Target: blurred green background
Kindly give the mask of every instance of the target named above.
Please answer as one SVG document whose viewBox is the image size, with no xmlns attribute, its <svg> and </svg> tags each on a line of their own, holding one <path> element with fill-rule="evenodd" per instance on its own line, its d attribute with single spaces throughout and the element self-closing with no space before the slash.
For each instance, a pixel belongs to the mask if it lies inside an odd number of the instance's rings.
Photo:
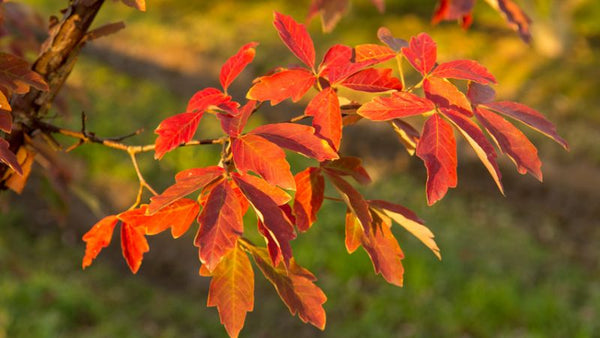
<svg viewBox="0 0 600 338">
<path fill-rule="evenodd" d="M 533 45 L 524 45 L 498 14 L 481 1 L 476 6 L 473 27 L 465 32 L 452 22 L 432 27 L 429 22 L 436 1 L 388 0 L 386 14 L 379 14 L 368 0 L 353 0 L 350 10 L 331 34 L 321 33 L 318 19 L 309 24 L 319 59 L 330 44 L 376 43 L 376 28 L 387 25 L 397 37 L 406 38 L 425 30 L 438 42 L 440 61 L 469 57 L 481 61 L 498 78 L 498 98 L 522 102 L 547 114 L 572 147 L 568 154 L 544 136 L 525 130 L 539 148 L 545 179 L 542 185 L 529 176 L 518 175 L 509 160 L 501 160 L 507 197 L 501 197 L 489 175 L 465 143 L 459 142 L 459 187 L 432 208 L 425 207 L 425 170 L 420 160 L 408 156 L 390 130 L 363 122 L 347 131 L 343 152 L 363 156 L 375 183 L 363 191 L 367 196 L 401 203 L 417 212 L 434 232 L 444 260 L 439 262 L 426 247 L 403 231 L 395 232 L 405 253 L 405 287 L 392 287 L 374 273 L 371 263 L 362 249 L 349 256 L 344 249 L 343 205 L 327 201 L 315 226 L 292 243 L 297 261 L 317 275 L 319 285 L 327 295 L 327 327 L 323 333 L 293 317 L 261 275 L 257 273 L 255 310 L 248 315 L 242 336 L 255 337 L 427 337 L 450 336 L 475 337 L 600 337 L 600 142 L 600 2 L 592 0 L 539 0 L 519 1 L 533 18 Z M 56 159 L 70 185 L 64 190 L 38 164 L 23 195 L 0 193 L 0 337 L 224 337 L 216 309 L 205 307 L 209 280 L 198 276 L 197 250 L 192 244 L 194 231 L 175 241 L 165 234 L 150 238 L 151 250 L 137 275 L 131 275 L 121 256 L 118 234 L 89 269 L 80 270 L 85 245 L 80 238 L 101 216 L 125 210 L 136 199 L 137 179 L 126 154 L 95 145 L 86 145 Z M 297 62 L 279 40 L 271 22 L 273 9 L 303 20 L 310 1 L 226 0 L 214 1 L 148 0 L 148 12 L 140 13 L 118 3 L 106 2 L 96 25 L 123 20 L 128 29 L 88 44 L 68 81 L 63 101 L 70 112 L 56 111 L 54 123 L 79 129 L 79 112 L 88 113 L 88 129 L 104 136 L 121 136 L 143 126 L 147 132 L 128 141 L 139 145 L 154 142 L 152 131 L 163 118 L 184 111 L 187 100 L 197 89 L 218 85 L 219 66 L 245 42 L 259 41 L 256 60 L 233 85 L 233 95 L 241 100 L 252 78 L 276 66 Z M 176 150 L 157 163 L 150 153 L 138 156 L 147 179 L 160 191 L 172 183 L 175 171 L 215 163 L 220 149 L 208 146 Z M 303 105 L 282 104 L 249 121 L 253 125 L 302 113 Z M 25 0 L 45 17 L 59 14 L 61 0 Z M 216 136 L 216 122 L 209 116 L 203 120 L 197 137 Z M 304 164 L 308 161 L 290 154 L 291 163 Z"/>
</svg>

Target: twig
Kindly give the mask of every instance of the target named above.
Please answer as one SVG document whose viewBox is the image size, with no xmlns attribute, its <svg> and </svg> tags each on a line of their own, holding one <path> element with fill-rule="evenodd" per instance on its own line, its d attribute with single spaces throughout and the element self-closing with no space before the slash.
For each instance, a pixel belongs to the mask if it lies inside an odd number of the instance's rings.
<svg viewBox="0 0 600 338">
<path fill-rule="evenodd" d="M 140 204 L 144 188 L 148 189 L 154 196 L 158 195 L 156 191 L 150 186 L 144 178 L 139 168 L 136 157 L 134 152 L 128 151 L 129 154 L 139 181 L 139 187 L 138 192 L 135 203 L 134 204 L 130 209 L 132 209 L 136 207 Z"/>
<path fill-rule="evenodd" d="M 322 198 L 333 201 L 344 202 L 345 204 L 345 201 L 343 199 L 334 197 L 326 196 L 325 196 Z"/>
</svg>

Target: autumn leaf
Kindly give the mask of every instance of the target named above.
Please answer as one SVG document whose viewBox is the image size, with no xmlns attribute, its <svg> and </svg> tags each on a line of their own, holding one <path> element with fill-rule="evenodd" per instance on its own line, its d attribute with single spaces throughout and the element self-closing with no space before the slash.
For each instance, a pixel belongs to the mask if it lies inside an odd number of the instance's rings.
<svg viewBox="0 0 600 338">
<path fill-rule="evenodd" d="M 194 168 L 185 170 L 178 173 L 175 177 L 176 183 L 168 188 L 162 193 L 156 196 L 150 198 L 151 202 L 146 213 L 152 214 L 187 195 L 203 188 L 212 181 L 216 179 L 224 174 L 224 169 L 218 166 L 210 166 L 203 168 Z"/>
<path fill-rule="evenodd" d="M 229 181 L 224 180 L 214 187 L 211 191 L 207 201 L 198 219 L 200 227 L 193 243 L 199 247 L 199 257 L 201 262 L 211 271 L 217 267 L 221 259 L 230 251 L 236 247 L 237 240 L 244 231 L 241 206 L 233 190 Z"/>
<path fill-rule="evenodd" d="M 324 178 L 321 173 L 319 168 L 310 167 L 295 175 L 295 179 L 297 190 L 294 199 L 293 209 L 296 220 L 296 224 L 299 230 L 303 232 L 308 230 L 316 220 L 316 215 L 323 202 L 324 196 Z"/>
<path fill-rule="evenodd" d="M 483 104 L 488 103 L 494 101 L 496 95 L 495 90 L 491 87 L 487 85 L 483 85 L 475 82 L 469 82 L 467 92 L 467 96 L 470 102 L 474 105 Z"/>
<path fill-rule="evenodd" d="M 423 81 L 423 88 L 427 98 L 439 106 L 455 110 L 467 116 L 471 116 L 473 115 L 470 102 L 469 102 L 464 94 L 453 84 L 445 79 L 433 77 L 429 77 Z"/>
<path fill-rule="evenodd" d="M 480 159 L 494 180 L 502 194 L 504 194 L 503 187 L 501 181 L 501 174 L 496 161 L 497 154 L 493 146 L 487 139 L 477 124 L 470 119 L 459 113 L 454 112 L 454 111 L 442 108 L 441 110 L 444 115 L 452 122 L 465 138 L 474 150 L 479 159 Z"/>
<path fill-rule="evenodd" d="M 257 135 L 247 134 L 233 140 L 232 147 L 233 159 L 237 169 L 243 172 L 252 171 L 262 176 L 268 182 L 274 185 L 277 185 L 285 189 L 295 190 L 295 183 L 292 175 L 290 171 L 290 164 L 286 161 L 284 151 L 278 146 L 262 137 Z"/>
<path fill-rule="evenodd" d="M 318 74 L 322 77 L 327 79 L 331 84 L 335 84 L 345 79 L 355 73 L 365 68 L 377 63 L 377 60 L 370 60 L 362 62 L 355 62 L 354 57 L 354 49 L 348 46 L 337 44 L 328 49 L 318 69 Z"/>
<path fill-rule="evenodd" d="M 279 146 L 299 153 L 311 158 L 321 161 L 335 159 L 339 157 L 336 151 L 329 145 L 327 141 L 315 135 L 315 129 L 309 126 L 292 123 L 274 123 L 260 126 L 251 131 L 250 134 L 258 135 Z"/>
<path fill-rule="evenodd" d="M 443 20 L 451 21 L 454 20 L 461 20 L 463 28 L 468 28 L 471 22 L 472 11 L 476 0 L 440 0 L 432 19 L 432 23 L 436 24 Z"/>
<path fill-rule="evenodd" d="M 420 33 L 420 34 L 410 39 L 409 46 L 402 49 L 402 53 L 415 69 L 420 72 L 423 76 L 427 75 L 433 68 L 436 62 L 437 56 L 437 48 L 435 43 L 429 35 L 425 33 Z"/>
<path fill-rule="evenodd" d="M 6 171 L 2 180 L 4 185 L 11 190 L 18 194 L 22 193 L 29 178 L 31 171 L 32 165 L 35 159 L 36 153 L 33 149 L 27 146 L 21 146 L 17 152 L 16 157 L 19 164 L 22 169 L 22 174 L 19 174 L 13 170 Z"/>
<path fill-rule="evenodd" d="M 259 232 L 264 238 L 267 244 L 267 249 L 272 262 L 275 267 L 283 260 L 283 255 L 280 247 L 279 246 L 277 241 L 274 236 L 263 223 L 259 218 L 257 224 L 257 228 Z"/>
<path fill-rule="evenodd" d="M 314 69 L 315 61 L 315 51 L 313 42 L 304 25 L 296 22 L 292 17 L 276 12 L 274 12 L 274 25 L 281 39 L 290 50 L 295 55 L 305 64 L 312 69 Z"/>
<path fill-rule="evenodd" d="M 279 206 L 286 204 L 291 200 L 291 196 L 286 192 L 282 189 L 276 186 L 269 183 L 260 177 L 248 174 L 240 173 L 235 174 L 239 176 L 244 179 L 243 180 L 256 187 L 260 190 L 265 193 Z"/>
<path fill-rule="evenodd" d="M 18 162 L 16 155 L 10 150 L 10 144 L 4 139 L 0 137 L 0 161 L 4 163 L 20 175 L 23 175 L 23 171 L 21 167 Z"/>
<path fill-rule="evenodd" d="M 251 87 L 247 94 L 248 99 L 260 101 L 271 101 L 271 105 L 273 106 L 288 98 L 292 98 L 293 103 L 299 101 L 304 95 L 313 85 L 315 81 L 315 76 L 309 71 L 305 69 L 286 69 L 271 75 L 258 78 L 256 83 Z"/>
<path fill-rule="evenodd" d="M 348 208 L 346 211 L 345 220 L 345 245 L 348 253 L 351 254 L 357 249 L 361 246 L 361 242 L 363 235 L 363 230 L 358 220 L 352 211 Z"/>
<path fill-rule="evenodd" d="M 395 132 L 398 136 L 400 141 L 405 147 L 407 151 L 411 156 L 415 154 L 417 144 L 419 140 L 420 136 L 419 132 L 412 126 L 406 122 L 400 119 L 395 119 L 390 122 Z"/>
<path fill-rule="evenodd" d="M 250 42 L 240 48 L 236 54 L 228 59 L 222 67 L 220 73 L 219 79 L 224 91 L 226 92 L 229 86 L 237 77 L 244 69 L 247 65 L 253 61 L 256 52 L 255 47 L 259 44 L 255 42 Z"/>
<path fill-rule="evenodd" d="M 519 173 L 524 174 L 529 173 L 542 182 L 541 162 L 538 157 L 536 148 L 520 130 L 510 123 L 495 113 L 480 107 L 476 109 L 476 117 L 494 139 L 500 148 L 515 164 Z"/>
<path fill-rule="evenodd" d="M 154 158 L 160 160 L 166 153 L 191 140 L 196 132 L 199 123 L 203 115 L 203 112 L 195 112 L 191 113 L 183 113 L 172 116 L 162 121 L 155 131 L 158 136 L 155 142 L 155 153 Z"/>
<path fill-rule="evenodd" d="M 86 241 L 86 248 L 82 263 L 82 268 L 84 269 L 92 264 L 92 261 L 97 257 L 101 250 L 109 245 L 111 240 L 114 229 L 119 220 L 116 215 L 111 215 L 105 217 L 96 223 L 82 238 L 85 243 Z"/>
<path fill-rule="evenodd" d="M 124 4 L 130 7 L 137 9 L 141 11 L 145 11 L 146 9 L 146 7 L 145 0 L 121 0 Z"/>
<path fill-rule="evenodd" d="M 483 66 L 477 62 L 472 60 L 457 60 L 439 64 L 430 75 L 442 78 L 448 78 L 464 80 L 468 80 L 484 84 L 496 83 L 495 77 Z"/>
<path fill-rule="evenodd" d="M 456 170 L 457 164 L 456 143 L 451 126 L 441 118 L 438 114 L 433 114 L 426 122 L 421 133 L 421 137 L 417 145 L 416 153 L 424 162 L 427 169 L 427 175 L 426 192 L 428 204 L 432 205 L 439 200 L 443 198 L 449 188 L 457 187 L 457 174 Z"/>
<path fill-rule="evenodd" d="M 230 114 L 218 114 L 217 116 L 220 121 L 223 131 L 232 137 L 238 137 L 242 132 L 249 118 L 254 111 L 256 107 L 257 102 L 253 100 L 249 100 L 243 107 L 239 109 L 238 113 L 234 115 Z"/>
<path fill-rule="evenodd" d="M 402 84 L 398 78 L 392 76 L 392 69 L 382 69 L 368 68 L 351 75 L 340 83 L 341 85 L 354 90 L 368 92 L 383 92 L 391 90 L 395 90 L 399 91 L 402 90 Z"/>
<path fill-rule="evenodd" d="M 177 238 L 183 235 L 189 228 L 198 214 L 199 210 L 198 202 L 194 200 L 182 198 L 174 202 L 152 214 L 148 216 L 148 205 L 142 205 L 138 208 L 121 213 L 117 216 L 121 221 L 137 228 L 140 227 L 145 228 L 144 235 L 156 235 L 171 227 L 172 238 Z"/>
<path fill-rule="evenodd" d="M 190 99 L 186 108 L 186 112 L 190 113 L 195 112 L 203 112 L 213 107 L 215 107 L 228 112 L 233 113 L 237 112 L 238 103 L 231 101 L 231 96 L 229 96 L 217 89 L 208 87 L 196 92 Z"/>
<path fill-rule="evenodd" d="M 0 111 L 3 115 L 7 115 L 12 119 L 10 112 L 12 109 L 9 103 L 9 101 L 5 94 L 0 90 Z M 0 130 L 2 130 L 8 133 L 11 131 L 10 124 L 7 126 L 5 122 L 7 118 L 3 117 L 2 117 L 0 125 Z"/>
<path fill-rule="evenodd" d="M 249 180 L 243 176 L 236 174 L 231 176 L 253 207 L 259 219 L 264 225 L 275 240 L 281 251 L 285 264 L 289 266 L 292 255 L 292 251 L 290 243 L 296 236 L 292 223 L 285 213 L 273 199 L 267 194 L 261 190 L 259 186 L 255 185 Z"/>
<path fill-rule="evenodd" d="M 376 44 L 360 44 L 362 45 L 357 45 L 354 49 L 355 62 L 373 61 L 379 63 L 386 61 L 396 56 L 396 52 L 389 47 Z"/>
<path fill-rule="evenodd" d="M 510 0 L 486 0 L 490 6 L 500 12 L 512 27 L 519 32 L 519 34 L 523 41 L 528 42 L 531 40 L 531 34 L 530 29 L 531 19 L 527 15 L 514 1 Z"/>
<path fill-rule="evenodd" d="M 322 167 L 326 170 L 340 176 L 351 176 L 357 182 L 363 185 L 371 183 L 371 178 L 366 170 L 362 165 L 362 161 L 359 157 L 345 156 L 333 161 L 329 161 L 322 163 Z"/>
<path fill-rule="evenodd" d="M 400 53 L 402 48 L 408 47 L 408 41 L 398 38 L 394 37 L 390 30 L 385 27 L 380 27 L 377 32 L 377 36 L 379 40 L 397 53 Z"/>
<path fill-rule="evenodd" d="M 371 200 L 367 203 L 378 212 L 382 213 L 389 217 L 412 234 L 424 244 L 441 260 L 440 250 L 437 245 L 434 239 L 434 234 L 425 226 L 423 221 L 412 211 L 400 205 L 380 200 Z"/>
<path fill-rule="evenodd" d="M 347 206 L 357 218 L 362 226 L 363 230 L 367 231 L 371 230 L 372 217 L 369 211 L 368 204 L 362 195 L 346 181 L 344 179 L 337 175 L 326 172 L 329 179 L 344 201 Z"/>
<path fill-rule="evenodd" d="M 316 131 L 317 135 L 331 142 L 331 146 L 336 150 L 339 149 L 342 136 L 342 120 L 341 111 L 337 95 L 333 88 L 329 87 L 318 93 L 309 103 L 305 110 L 305 114 L 313 117 L 312 124 Z"/>
<path fill-rule="evenodd" d="M 393 92 L 390 96 L 386 97 L 378 96 L 374 98 L 370 101 L 362 105 L 357 111 L 358 114 L 368 119 L 375 121 L 385 121 L 403 117 L 418 115 L 431 111 L 435 108 L 434 104 L 429 99 L 420 97 L 408 92 Z"/>
<path fill-rule="evenodd" d="M 249 259 L 247 255 L 238 245 L 234 246 L 215 268 L 211 274 L 212 278 L 210 283 L 207 306 L 212 307 L 216 306 L 218 310 L 220 319 L 230 337 L 238 337 L 239 333 L 243 327 L 247 312 L 253 311 L 254 299 L 254 273 Z"/>
<path fill-rule="evenodd" d="M 126 223 L 122 223 L 121 228 L 121 237 L 122 253 L 132 273 L 136 274 L 141 265 L 144 253 L 149 251 L 149 246 L 143 232 L 144 228 L 142 227 L 135 227 Z"/>
<path fill-rule="evenodd" d="M 326 315 L 322 305 L 326 302 L 327 298 L 321 289 L 313 283 L 316 279 L 314 275 L 304 268 L 296 264 L 295 260 L 292 258 L 287 269 L 281 264 L 274 266 L 271 264 L 268 254 L 264 248 L 252 247 L 251 250 L 252 255 L 257 265 L 264 275 L 274 286 L 279 295 L 286 305 L 292 315 L 298 314 L 299 318 L 304 322 L 307 322 L 322 330 L 325 328 L 326 319 Z"/>
<path fill-rule="evenodd" d="M 40 75 L 30 69 L 30 65 L 26 61 L 11 54 L 0 52 L 0 88 L 4 88 L 9 91 L 18 94 L 25 94 L 33 87 L 42 91 L 48 91 L 49 87 Z"/>
</svg>

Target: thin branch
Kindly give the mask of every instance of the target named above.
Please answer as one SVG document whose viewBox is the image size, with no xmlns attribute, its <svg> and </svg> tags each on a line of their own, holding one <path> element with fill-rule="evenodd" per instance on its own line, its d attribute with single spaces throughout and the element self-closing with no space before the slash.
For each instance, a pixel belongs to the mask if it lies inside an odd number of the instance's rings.
<svg viewBox="0 0 600 338">
<path fill-rule="evenodd" d="M 139 187 L 138 192 L 135 203 L 130 209 L 132 209 L 136 207 L 140 204 L 144 188 L 148 189 L 154 196 L 158 195 L 156 191 L 150 186 L 144 178 L 141 172 L 134 152 L 128 151 L 129 154 L 139 181 Z"/>
<path fill-rule="evenodd" d="M 328 200 L 340 202 L 344 202 L 345 204 L 345 201 L 343 199 L 334 197 L 326 196 L 323 197 L 323 198 Z"/>
</svg>

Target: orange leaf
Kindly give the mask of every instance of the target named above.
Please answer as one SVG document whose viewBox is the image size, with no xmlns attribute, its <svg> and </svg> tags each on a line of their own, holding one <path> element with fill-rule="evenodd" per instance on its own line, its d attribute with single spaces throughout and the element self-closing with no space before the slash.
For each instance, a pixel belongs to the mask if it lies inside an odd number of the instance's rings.
<svg viewBox="0 0 600 338">
<path fill-rule="evenodd" d="M 423 160 L 427 169 L 427 177 L 426 192 L 428 204 L 432 205 L 439 200 L 443 198 L 449 188 L 457 186 L 457 174 L 456 170 L 457 166 L 456 143 L 451 126 L 446 122 L 436 113 L 426 121 L 416 151 L 417 156 Z"/>
<path fill-rule="evenodd" d="M 429 35 L 425 33 L 420 33 L 420 34 L 410 39 L 409 46 L 402 48 L 402 52 L 406 58 L 417 71 L 424 75 L 429 73 L 435 65 L 437 57 L 437 48 L 435 43 Z"/>
<path fill-rule="evenodd" d="M 0 90 L 0 112 L 4 113 L 8 113 L 8 116 L 10 116 L 9 112 L 12 110 L 11 105 L 10 107 L 9 101 L 5 94 Z M 0 129 L 8 133 L 10 133 L 11 129 L 10 127 L 4 127 L 4 123 L 0 123 Z"/>
<path fill-rule="evenodd" d="M 232 137 L 238 137 L 242 132 L 246 124 L 248 119 L 254 111 L 257 102 L 253 100 L 249 100 L 235 115 L 231 114 L 218 114 L 217 116 L 220 120 L 223 131 Z"/>
<path fill-rule="evenodd" d="M 313 116 L 312 124 L 316 131 L 317 135 L 331 142 L 331 146 L 336 150 L 339 149 L 342 136 L 342 120 L 341 111 L 337 95 L 333 88 L 329 87 L 318 93 L 310 102 L 306 108 L 305 114 L 309 116 Z"/>
<path fill-rule="evenodd" d="M 316 220 L 316 215 L 323 202 L 324 194 L 324 178 L 320 172 L 320 168 L 310 167 L 295 175 L 295 179 L 297 190 L 295 195 L 293 208 L 296 219 L 296 224 L 299 230 L 303 232 L 308 230 Z"/>
<path fill-rule="evenodd" d="M 345 225 L 345 245 L 348 253 L 351 254 L 360 247 L 363 234 L 363 231 L 359 221 L 349 208 L 346 210 Z"/>
<path fill-rule="evenodd" d="M 322 163 L 322 167 L 326 170 L 340 176 L 350 176 L 360 184 L 365 185 L 371 183 L 371 178 L 365 169 L 362 165 L 362 161 L 360 158 L 348 156 L 346 156 L 333 161 L 329 161 Z"/>
<path fill-rule="evenodd" d="M 492 112 L 482 108 L 477 108 L 476 113 L 477 118 L 494 139 L 502 151 L 510 157 L 517 167 L 518 173 L 525 174 L 528 172 L 540 181 L 542 181 L 541 162 L 538 157 L 536 148 L 521 131 L 509 122 L 498 115 Z"/>
<path fill-rule="evenodd" d="M 372 60 L 378 63 L 384 62 L 396 56 L 396 52 L 389 47 L 376 44 L 362 44 L 354 47 L 355 55 L 355 61 L 357 62 L 370 61 Z"/>
<path fill-rule="evenodd" d="M 402 91 L 402 83 L 396 78 L 392 76 L 392 69 L 382 69 L 368 68 L 354 74 L 339 83 L 348 88 L 359 91 L 370 92 L 383 92 L 393 90 Z"/>
<path fill-rule="evenodd" d="M 195 93 L 188 102 L 186 110 L 187 113 L 196 112 L 203 112 L 213 106 L 225 111 L 234 113 L 237 111 L 238 103 L 231 101 L 231 97 L 217 89 L 208 87 L 210 88 L 205 88 Z"/>
<path fill-rule="evenodd" d="M 144 253 L 149 251 L 149 245 L 143 233 L 143 227 L 135 227 L 126 223 L 122 223 L 121 228 L 121 237 L 122 253 L 132 273 L 136 274 L 141 265 Z"/>
<path fill-rule="evenodd" d="M 130 7 L 137 9 L 141 11 L 145 11 L 146 9 L 146 7 L 145 0 L 121 0 L 124 4 Z"/>
<path fill-rule="evenodd" d="M 148 206 L 143 204 L 139 208 L 127 211 L 118 215 L 118 217 L 121 221 L 137 228 L 141 227 L 145 228 L 145 235 L 155 235 L 162 232 L 170 227 L 173 238 L 177 238 L 181 236 L 187 231 L 199 212 L 199 206 L 196 201 L 189 199 L 182 198 L 174 202 L 154 213 L 150 215 L 147 214 Z"/>
<path fill-rule="evenodd" d="M 175 177 L 176 183 L 168 188 L 161 194 L 150 198 L 151 202 L 148 208 L 148 213 L 152 214 L 191 193 L 203 188 L 212 181 L 222 176 L 225 170 L 217 165 L 204 168 L 197 168 L 189 169 L 179 172 Z"/>
<path fill-rule="evenodd" d="M 163 120 L 155 130 L 155 132 L 158 136 L 155 142 L 155 159 L 160 159 L 168 152 L 191 140 L 196 132 L 200 121 L 203 115 L 202 111 L 198 112 L 191 112 L 178 114 Z"/>
<path fill-rule="evenodd" d="M 30 86 L 42 91 L 48 91 L 49 87 L 41 76 L 37 73 L 31 70 L 28 62 L 11 54 L 0 52 L 0 88 L 6 88 L 9 92 L 13 92 L 17 94 L 24 94 L 30 91 Z"/>
<path fill-rule="evenodd" d="M 295 183 L 292 175 L 290 171 L 290 164 L 286 161 L 284 152 L 280 147 L 260 136 L 247 134 L 233 140 L 232 147 L 233 159 L 237 169 L 243 172 L 250 170 L 262 176 L 268 182 L 274 185 L 278 185 L 286 189 L 295 190 Z"/>
<path fill-rule="evenodd" d="M 199 247 L 199 256 L 200 260 L 208 269 L 212 271 L 226 254 L 235 247 L 239 236 L 243 233 L 243 229 L 242 209 L 237 197 L 234 192 L 229 181 L 222 181 L 212 189 L 205 205 L 198 219 L 200 227 L 193 243 Z"/>
<path fill-rule="evenodd" d="M 276 12 L 274 12 L 274 25 L 281 39 L 290 50 L 295 55 L 310 68 L 314 68 L 315 58 L 315 51 L 313 42 L 304 25 L 296 22 L 292 17 Z"/>
<path fill-rule="evenodd" d="M 265 193 L 279 206 L 286 204 L 291 200 L 291 196 L 286 192 L 282 189 L 276 186 L 269 183 L 263 179 L 257 176 L 252 175 L 243 173 L 238 173 L 234 174 L 241 178 L 245 181 L 256 187 L 261 191 Z"/>
<path fill-rule="evenodd" d="M 109 245 L 113 234 L 114 228 L 119 220 L 116 215 L 111 215 L 105 217 L 94 225 L 82 238 L 85 243 L 86 241 L 86 248 L 84 257 L 82 263 L 82 268 L 84 269 L 92 264 L 92 261 L 97 257 L 101 250 Z"/>
<path fill-rule="evenodd" d="M 326 319 L 326 315 L 322 305 L 326 302 L 327 298 L 321 289 L 313 283 L 316 279 L 314 275 L 304 268 L 296 264 L 294 259 L 291 259 L 287 269 L 281 264 L 274 266 L 271 264 L 268 254 L 264 248 L 252 247 L 251 252 L 256 263 L 266 278 L 273 284 L 282 300 L 283 300 L 292 315 L 298 314 L 299 318 L 304 322 L 307 322 L 322 330 L 325 328 Z"/>
<path fill-rule="evenodd" d="M 17 160 L 23 171 L 22 176 L 12 170 L 8 170 L 5 174 L 3 178 L 5 186 L 18 194 L 21 194 L 28 180 L 29 176 L 31 172 L 31 167 L 34 161 L 36 153 L 35 151 L 26 146 L 21 146 L 17 152 L 16 156 Z"/>
<path fill-rule="evenodd" d="M 483 66 L 477 62 L 472 60 L 456 60 L 439 64 L 433 71 L 431 75 L 442 78 L 450 78 L 464 80 L 469 80 L 483 84 L 496 83 L 495 77 Z"/>
<path fill-rule="evenodd" d="M 447 80 L 441 78 L 431 77 L 424 80 L 423 87 L 427 98 L 439 106 L 455 110 L 467 116 L 471 116 L 473 115 L 470 103 L 464 94 L 453 84 Z"/>
<path fill-rule="evenodd" d="M 0 137 L 0 161 L 4 163 L 9 166 L 9 167 L 20 175 L 23 175 L 23 171 L 18 161 L 16 156 L 10 149 L 10 144 L 4 139 Z"/>
<path fill-rule="evenodd" d="M 254 273 L 249 259 L 245 252 L 236 244 L 216 267 L 212 272 L 212 277 L 208 295 L 207 306 L 212 307 L 216 306 L 218 310 L 220 319 L 230 337 L 238 337 L 239 333 L 243 327 L 247 312 L 252 311 L 254 302 Z"/>
<path fill-rule="evenodd" d="M 407 151 L 411 156 L 415 153 L 417 144 L 420 137 L 419 133 L 414 127 L 400 119 L 395 119 L 391 121 L 392 127 L 398 136 L 400 141 L 405 147 Z"/>
<path fill-rule="evenodd" d="M 377 96 L 370 101 L 364 104 L 357 110 L 357 114 L 374 121 L 385 121 L 403 117 L 418 115 L 431 111 L 435 108 L 434 104 L 429 99 L 420 97 L 408 92 L 395 92 L 387 97 Z"/>
<path fill-rule="evenodd" d="M 363 196 L 346 181 L 338 175 L 327 173 L 328 178 L 333 184 L 335 188 L 339 193 L 347 206 L 358 219 L 364 231 L 370 231 L 372 222 L 373 220 L 369 211 L 368 205 Z"/>
<path fill-rule="evenodd" d="M 305 69 L 291 69 L 281 71 L 275 74 L 258 78 L 247 94 L 248 99 L 260 101 L 271 101 L 271 105 L 273 106 L 288 98 L 292 98 L 292 102 L 296 102 L 302 98 L 307 91 L 311 88 L 315 81 L 315 76 L 309 71 Z"/>
<path fill-rule="evenodd" d="M 319 75 L 322 77 L 327 78 L 329 82 L 333 84 L 341 81 L 362 69 L 363 69 L 378 62 L 375 60 L 370 60 L 362 62 L 354 62 L 354 55 L 353 48 L 340 44 L 338 44 L 331 47 L 326 53 L 319 67 Z"/>
<path fill-rule="evenodd" d="M 240 48 L 236 54 L 228 59 L 222 67 L 220 73 L 220 82 L 225 92 L 229 86 L 244 69 L 247 65 L 253 61 L 256 52 L 255 47 L 259 44 L 255 42 L 250 42 Z"/>
</svg>

